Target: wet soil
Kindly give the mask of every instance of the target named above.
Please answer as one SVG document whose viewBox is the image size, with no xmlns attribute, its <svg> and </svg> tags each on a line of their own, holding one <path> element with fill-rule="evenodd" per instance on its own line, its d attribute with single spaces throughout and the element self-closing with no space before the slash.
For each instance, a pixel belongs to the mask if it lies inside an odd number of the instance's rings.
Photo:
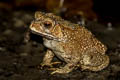
<svg viewBox="0 0 120 80">
<path fill-rule="evenodd" d="M 90 21 L 88 21 L 86 27 L 91 30 L 94 35 L 102 42 L 108 46 L 108 51 L 106 52 L 110 58 L 110 63 L 108 67 L 100 71 L 96 72 L 89 71 L 85 70 L 86 71 L 82 71 L 79 69 L 75 70 L 68 74 L 61 75 L 61 74 L 50 75 L 51 71 L 46 68 L 40 69 L 38 69 L 38 65 L 41 63 L 46 50 L 46 49 L 43 45 L 42 41 L 42 37 L 33 34 L 29 35 L 31 36 L 31 39 L 26 45 L 23 41 L 25 32 L 29 26 L 30 23 L 33 19 L 34 12 L 24 11 L 15 11 L 11 12 L 1 11 L 0 14 L 0 80 L 120 80 L 120 23 L 117 23 L 110 27 L 107 26 L 107 24 L 103 24 L 98 22 Z M 76 22 L 80 22 L 78 21 L 76 20 Z M 55 58 L 55 60 L 59 60 L 57 59 Z"/>
</svg>

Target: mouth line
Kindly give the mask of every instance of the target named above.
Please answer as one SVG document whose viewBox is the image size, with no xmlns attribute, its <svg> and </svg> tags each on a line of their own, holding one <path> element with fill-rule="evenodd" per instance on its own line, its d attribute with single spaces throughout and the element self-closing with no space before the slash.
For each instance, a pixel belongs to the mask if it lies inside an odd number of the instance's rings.
<svg viewBox="0 0 120 80">
<path fill-rule="evenodd" d="M 35 31 L 30 29 L 31 32 L 38 35 L 42 36 L 48 39 L 57 41 L 61 41 L 61 39 L 59 38 L 57 38 L 53 36 L 48 33 L 44 33 Z"/>
</svg>

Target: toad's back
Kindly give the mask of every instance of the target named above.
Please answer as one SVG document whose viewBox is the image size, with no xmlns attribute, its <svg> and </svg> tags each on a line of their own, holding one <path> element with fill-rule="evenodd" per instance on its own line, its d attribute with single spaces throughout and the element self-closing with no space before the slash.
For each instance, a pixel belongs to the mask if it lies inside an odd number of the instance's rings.
<svg viewBox="0 0 120 80">
<path fill-rule="evenodd" d="M 96 51 L 102 54 L 105 54 L 106 49 L 107 50 L 106 46 L 101 43 L 101 42 L 96 39 L 92 33 L 85 28 L 81 26 L 77 26 L 76 24 L 77 27 L 73 29 L 72 29 L 68 27 L 64 27 L 63 32 L 62 30 L 65 39 L 66 39 L 66 44 L 62 44 L 64 45 L 66 49 L 69 48 L 68 50 L 72 53 L 70 54 L 75 53 L 79 54 L 77 53 L 83 53 L 91 49 L 95 49 L 93 50 Z M 74 51 L 76 52 L 73 52 Z"/>
</svg>

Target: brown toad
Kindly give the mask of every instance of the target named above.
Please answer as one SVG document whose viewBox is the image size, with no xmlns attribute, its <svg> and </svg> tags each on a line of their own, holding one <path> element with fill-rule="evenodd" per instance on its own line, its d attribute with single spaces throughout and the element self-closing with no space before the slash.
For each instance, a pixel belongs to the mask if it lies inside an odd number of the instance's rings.
<svg viewBox="0 0 120 80">
<path fill-rule="evenodd" d="M 47 65 L 49 66 L 53 63 L 51 62 L 54 56 L 56 56 L 63 61 L 67 63 L 66 64 L 64 67 L 56 69 L 56 70 L 52 72 L 52 74 L 57 73 L 68 73 L 70 72 L 77 67 L 79 67 L 83 70 L 87 69 L 93 71 L 99 71 L 108 66 L 109 62 L 109 58 L 105 53 L 107 49 L 105 45 L 103 45 L 100 41 L 96 39 L 92 33 L 84 27 L 81 26 L 77 24 L 74 24 L 68 21 L 64 20 L 60 17 L 56 16 L 51 13 L 36 12 L 35 15 L 35 20 L 33 21 L 32 22 L 30 26 L 30 30 L 34 33 L 39 35 L 43 37 L 44 43 L 44 44 L 48 49 L 43 60 L 42 66 L 43 65 Z"/>
</svg>

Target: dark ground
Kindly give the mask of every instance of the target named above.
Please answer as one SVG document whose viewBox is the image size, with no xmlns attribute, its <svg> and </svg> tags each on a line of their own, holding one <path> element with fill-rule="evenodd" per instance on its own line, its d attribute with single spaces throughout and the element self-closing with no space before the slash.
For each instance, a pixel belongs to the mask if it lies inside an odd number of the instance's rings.
<svg viewBox="0 0 120 80">
<path fill-rule="evenodd" d="M 37 66 L 38 65 L 41 63 L 43 57 L 46 50 L 47 49 L 43 46 L 41 37 L 37 36 L 38 35 L 31 34 L 31 39 L 27 44 L 23 43 L 24 36 L 26 29 L 29 25 L 31 21 L 33 18 L 34 13 L 33 12 L 21 11 L 15 11 L 11 12 L 1 11 L 0 14 L 0 80 L 120 80 L 120 23 L 117 23 L 115 24 L 111 27 L 107 27 L 107 25 L 95 22 L 88 22 L 87 26 L 95 35 L 95 36 L 105 44 L 109 47 L 108 48 L 107 54 L 109 55 L 110 59 L 110 63 L 108 67 L 101 71 L 97 72 L 86 71 L 82 71 L 79 69 L 75 70 L 68 74 L 64 75 L 54 74 L 56 75 L 50 75 L 50 71 L 45 68 L 43 69 L 38 69 Z"/>
</svg>

